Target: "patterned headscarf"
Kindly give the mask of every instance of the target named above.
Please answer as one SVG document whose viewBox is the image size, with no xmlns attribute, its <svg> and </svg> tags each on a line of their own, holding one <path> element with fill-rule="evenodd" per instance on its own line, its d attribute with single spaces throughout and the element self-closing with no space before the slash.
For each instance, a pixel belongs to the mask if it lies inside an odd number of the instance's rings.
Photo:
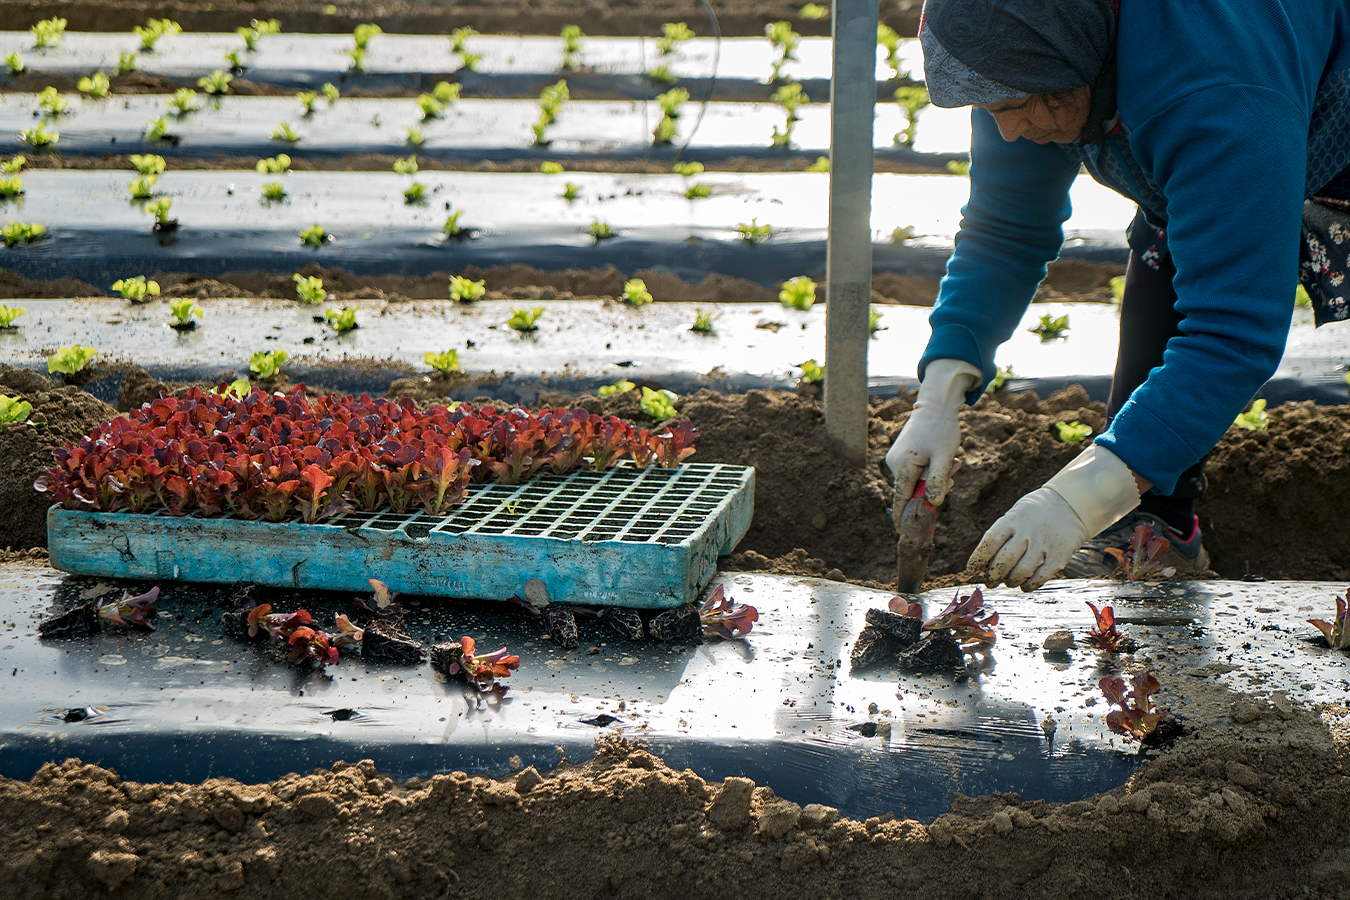
<svg viewBox="0 0 1350 900">
<path fill-rule="evenodd" d="M 941 108 L 996 103 L 1033 94 L 1071 90 L 1087 85 L 1093 86 L 1095 111 L 1099 93 L 1109 114 L 1114 111 L 1115 51 L 1118 0 L 925 0 L 919 34 L 924 51 L 927 87 L 933 104 Z"/>
</svg>

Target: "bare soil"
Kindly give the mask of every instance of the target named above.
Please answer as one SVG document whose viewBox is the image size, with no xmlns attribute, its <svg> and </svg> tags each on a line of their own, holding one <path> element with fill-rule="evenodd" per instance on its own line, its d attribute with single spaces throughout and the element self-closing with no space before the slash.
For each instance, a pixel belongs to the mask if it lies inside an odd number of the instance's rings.
<svg viewBox="0 0 1350 900">
<path fill-rule="evenodd" d="M 713 273 L 695 285 L 667 272 L 644 268 L 626 274 L 612 265 L 588 269 L 542 270 L 524 263 L 486 268 L 470 266 L 455 274 L 486 281 L 487 299 L 612 299 L 622 295 L 624 282 L 630 278 L 643 278 L 655 300 L 706 303 L 776 303 L 777 291 L 745 279 Z M 320 277 L 338 300 L 379 299 L 394 301 L 446 298 L 449 272 L 437 272 L 426 276 L 360 275 L 310 262 L 300 273 Z M 292 274 L 252 271 L 208 277 L 185 272 L 154 273 L 167 297 L 296 299 Z M 1074 260 L 1053 262 L 1034 300 L 1110 302 L 1109 279 L 1124 272 L 1120 265 Z M 51 298 L 110 296 L 106 290 L 72 278 L 34 280 L 0 267 L 0 299 Z M 873 276 L 873 303 L 932 306 L 938 294 L 938 281 L 883 271 Z M 828 302 L 827 293 L 819 291 L 820 302 Z"/>
<path fill-rule="evenodd" d="M 40 19 L 56 16 L 67 17 L 71 31 L 127 31 L 151 17 L 171 17 L 189 31 L 231 31 L 257 17 L 277 17 L 286 32 L 336 33 L 349 32 L 360 22 L 377 22 L 386 32 L 446 34 L 467 24 L 482 33 L 557 34 L 564 24 L 577 24 L 589 35 L 659 35 L 662 22 L 686 21 L 697 34 L 711 34 L 703 7 L 693 0 L 345 0 L 331 5 L 322 0 L 273 0 L 262 5 L 254 0 L 216 0 L 207 4 L 193 0 L 2 0 L 0 14 L 9 29 L 24 30 Z M 830 20 L 804 19 L 800 14 L 801 3 L 784 0 L 709 0 L 725 36 L 761 36 L 767 23 L 787 19 L 801 35 L 829 35 Z M 880 17 L 903 35 L 916 35 L 921 4 L 918 0 L 880 0 Z"/>
<path fill-rule="evenodd" d="M 0 860 L 0 898 L 135 896 L 144 900 L 188 896 L 321 894 L 333 899 L 466 896 L 551 898 L 676 896 L 694 898 L 1018 898 L 1029 897 L 1347 898 L 1350 777 L 1346 773 L 1345 707 L 1309 711 L 1218 693 L 1207 712 L 1228 728 L 1199 730 L 1182 738 L 1118 789 L 1071 804 L 1051 804 L 1010 794 L 953 798 L 952 809 L 929 825 L 887 814 L 861 822 L 836 818 L 836 810 L 815 803 L 804 808 L 743 777 L 710 784 L 691 771 L 675 772 L 635 742 L 607 738 L 591 762 L 540 773 L 532 767 L 498 780 L 453 773 L 398 783 L 368 761 L 336 764 L 262 785 L 213 778 L 200 784 L 140 784 L 75 759 L 42 767 L 30 782 L 0 779 L 0 815 L 6 823 L 7 848 Z"/>
</svg>

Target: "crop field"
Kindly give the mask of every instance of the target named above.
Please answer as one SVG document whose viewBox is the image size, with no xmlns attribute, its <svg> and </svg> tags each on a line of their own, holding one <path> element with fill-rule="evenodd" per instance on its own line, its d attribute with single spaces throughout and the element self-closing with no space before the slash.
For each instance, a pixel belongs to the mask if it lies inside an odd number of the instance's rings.
<svg viewBox="0 0 1350 900">
<path fill-rule="evenodd" d="M 0 486 L 0 738 L 0 816 L 10 847 L 0 865 L 0 898 L 259 896 L 319 890 L 331 897 L 919 897 L 1347 897 L 1350 538 L 1338 515 L 1350 499 L 1350 340 L 1297 307 L 1281 367 L 1211 454 L 1199 514 L 1212 569 L 1192 581 L 1163 577 L 1141 547 L 1112 580 L 1055 580 L 1032 594 L 984 585 L 965 563 L 986 528 L 1104 431 L 1132 204 L 1084 176 L 1073 187 L 1063 249 L 999 360 L 1000 378 L 962 417 L 962 463 L 939 517 L 922 590 L 897 596 L 896 498 L 882 460 L 915 404 L 915 371 L 970 187 L 970 113 L 929 104 L 913 0 L 879 2 L 870 196 L 871 292 L 866 308 L 864 461 L 836 447 L 827 426 L 830 218 L 833 54 L 830 5 L 744 0 L 456 0 L 0 3 Z"/>
</svg>

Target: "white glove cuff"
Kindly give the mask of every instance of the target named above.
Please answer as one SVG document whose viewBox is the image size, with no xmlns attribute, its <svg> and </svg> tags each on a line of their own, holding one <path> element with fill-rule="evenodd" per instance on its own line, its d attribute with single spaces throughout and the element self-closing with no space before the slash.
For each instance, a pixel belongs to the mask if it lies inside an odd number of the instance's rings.
<svg viewBox="0 0 1350 900">
<path fill-rule="evenodd" d="M 1093 444 L 1045 484 L 1065 501 L 1085 526 L 1089 538 L 1096 535 L 1138 506 L 1141 496 L 1135 477 L 1127 465 L 1117 456 L 1106 448 Z"/>
<path fill-rule="evenodd" d="M 981 369 L 963 360 L 953 359 L 935 359 L 926 366 L 915 405 L 937 404 L 944 409 L 957 409 L 964 401 L 967 393 L 981 383 L 983 376 Z"/>
</svg>

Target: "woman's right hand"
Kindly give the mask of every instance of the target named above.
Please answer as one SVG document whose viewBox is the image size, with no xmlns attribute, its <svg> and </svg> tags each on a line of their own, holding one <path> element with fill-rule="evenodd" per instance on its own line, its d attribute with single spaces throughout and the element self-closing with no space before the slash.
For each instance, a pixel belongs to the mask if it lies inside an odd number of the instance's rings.
<svg viewBox="0 0 1350 900">
<path fill-rule="evenodd" d="M 886 456 L 886 464 L 894 476 L 896 502 L 905 502 L 911 497 L 919 480 L 926 480 L 926 499 L 936 507 L 942 503 L 952 483 L 951 477 L 959 466 L 960 432 L 958 413 L 967 393 L 979 385 L 982 375 L 978 368 L 962 360 L 941 359 L 931 361 L 926 368 L 913 411 Z"/>
</svg>

